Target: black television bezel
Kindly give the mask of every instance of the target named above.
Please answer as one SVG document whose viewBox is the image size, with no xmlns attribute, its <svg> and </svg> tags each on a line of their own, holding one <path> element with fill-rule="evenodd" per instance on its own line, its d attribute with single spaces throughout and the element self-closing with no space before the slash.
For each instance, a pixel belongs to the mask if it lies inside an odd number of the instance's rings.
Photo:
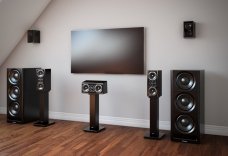
<svg viewBox="0 0 228 156">
<path fill-rule="evenodd" d="M 144 75 L 145 73 L 145 27 L 122 27 L 120 28 L 110 28 L 94 29 L 80 29 L 72 30 L 71 33 L 71 73 L 74 74 L 110 74 L 121 75 L 125 74 L 134 75 Z M 72 69 L 72 34 L 73 32 L 88 31 L 110 30 L 117 30 L 120 29 L 141 29 L 142 31 L 142 58 L 141 63 L 142 61 L 142 66 L 140 70 L 140 72 L 131 73 L 129 72 L 114 72 L 110 71 L 104 72 L 73 72 Z"/>
</svg>

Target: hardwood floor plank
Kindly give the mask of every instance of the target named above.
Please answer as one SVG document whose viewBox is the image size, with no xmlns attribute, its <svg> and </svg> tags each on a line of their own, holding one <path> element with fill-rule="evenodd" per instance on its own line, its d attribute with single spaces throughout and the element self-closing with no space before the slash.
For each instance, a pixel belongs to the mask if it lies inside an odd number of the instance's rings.
<svg viewBox="0 0 228 156">
<path fill-rule="evenodd" d="M 58 155 L 63 156 L 112 156 L 190 156 L 194 155 L 199 156 L 228 156 L 228 136 L 224 136 L 204 135 L 201 144 L 193 144 L 177 142 L 172 142 L 170 139 L 170 135 L 168 131 L 164 131 L 167 135 L 161 140 L 154 140 L 144 139 L 144 134 L 147 129 L 130 127 L 109 125 L 105 125 L 106 130 L 99 133 L 92 133 L 84 132 L 83 130 L 89 123 L 56 120 L 56 124 L 49 127 L 35 127 L 32 123 L 24 124 L 16 124 L 6 123 L 6 115 L 0 115 L 0 155 L 3 156 L 54 156 Z"/>
</svg>

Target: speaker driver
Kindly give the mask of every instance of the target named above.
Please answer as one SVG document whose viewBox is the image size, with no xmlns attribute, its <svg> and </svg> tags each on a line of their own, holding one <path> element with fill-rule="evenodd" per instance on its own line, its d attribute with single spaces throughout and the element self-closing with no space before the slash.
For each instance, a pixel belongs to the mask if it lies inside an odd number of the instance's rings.
<svg viewBox="0 0 228 156">
<path fill-rule="evenodd" d="M 9 107 L 9 113 L 11 116 L 15 116 L 19 113 L 20 109 L 20 107 L 19 103 L 15 102 L 11 102 L 13 103 L 10 103 L 8 107 Z"/>
<path fill-rule="evenodd" d="M 148 75 L 149 80 L 156 80 L 157 78 L 157 73 L 153 71 L 151 72 L 149 72 Z"/>
<path fill-rule="evenodd" d="M 156 96 L 157 94 L 157 89 L 154 87 L 150 87 L 148 91 L 149 96 Z"/>
<path fill-rule="evenodd" d="M 20 95 L 20 89 L 16 86 L 14 86 L 10 88 L 9 91 L 9 98 L 12 100 L 16 100 Z"/>
<path fill-rule="evenodd" d="M 38 82 L 37 85 L 37 90 L 41 91 L 44 90 L 44 84 L 42 82 Z"/>
<path fill-rule="evenodd" d="M 176 104 L 177 108 L 181 109 L 180 110 L 189 112 L 193 110 L 195 107 L 195 105 L 192 97 L 188 94 L 180 94 L 177 98 Z"/>
<path fill-rule="evenodd" d="M 193 132 L 195 128 L 194 123 L 191 117 L 187 115 L 181 115 L 177 118 L 176 123 L 176 128 L 182 133 L 191 133 Z"/>
<path fill-rule="evenodd" d="M 20 78 L 20 72 L 17 70 L 12 70 L 9 72 L 8 79 L 11 84 L 17 84 L 19 82 Z"/>
<path fill-rule="evenodd" d="M 89 85 L 87 84 L 82 84 L 82 91 L 84 92 L 88 92 L 89 90 Z"/>
<path fill-rule="evenodd" d="M 95 86 L 95 92 L 97 93 L 101 93 L 102 91 L 102 85 L 99 84 Z"/>
<path fill-rule="evenodd" d="M 182 89 L 187 90 L 192 88 L 194 84 L 194 79 L 192 75 L 188 73 L 181 73 L 178 75 L 177 76 L 176 82 L 178 87 Z"/>
<path fill-rule="evenodd" d="M 37 77 L 42 78 L 43 78 L 45 74 L 45 70 L 43 69 L 36 69 L 36 73 Z"/>
</svg>

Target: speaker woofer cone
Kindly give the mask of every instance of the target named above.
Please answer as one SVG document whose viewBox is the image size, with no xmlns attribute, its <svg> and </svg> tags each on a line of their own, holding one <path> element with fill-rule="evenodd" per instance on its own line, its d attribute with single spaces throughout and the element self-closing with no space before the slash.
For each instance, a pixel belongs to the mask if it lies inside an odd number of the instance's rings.
<svg viewBox="0 0 228 156">
<path fill-rule="evenodd" d="M 187 132 L 187 134 L 191 133 L 195 130 L 195 126 L 193 121 L 191 117 L 187 115 L 180 115 L 176 120 L 176 127 L 180 132 L 186 134 Z"/>
<path fill-rule="evenodd" d="M 15 86 L 11 86 L 13 87 L 10 87 L 8 95 L 10 99 L 15 101 L 16 100 L 17 100 L 20 95 L 20 91 L 19 87 Z"/>
<path fill-rule="evenodd" d="M 188 73 L 181 73 L 177 75 L 176 82 L 177 86 L 182 89 L 187 90 L 193 88 L 195 83 L 194 79 L 192 75 Z"/>
<path fill-rule="evenodd" d="M 152 71 L 148 73 L 148 79 L 153 81 L 157 79 L 157 73 L 153 71 Z"/>
<path fill-rule="evenodd" d="M 154 87 L 150 87 L 148 91 L 149 96 L 156 96 L 157 94 L 157 89 Z"/>
<path fill-rule="evenodd" d="M 18 70 L 14 69 L 15 70 L 12 70 L 9 72 L 8 79 L 11 84 L 17 84 L 19 82 L 20 78 L 20 72 Z"/>
<path fill-rule="evenodd" d="M 102 85 L 98 84 L 96 85 L 95 86 L 95 92 L 97 93 L 101 93 L 102 91 Z"/>
<path fill-rule="evenodd" d="M 193 110 L 194 110 L 195 106 L 194 101 L 191 95 L 187 94 L 182 94 L 178 95 L 176 103 L 177 108 L 181 110 L 181 111 L 185 111 L 189 112 Z"/>
<path fill-rule="evenodd" d="M 20 106 L 18 102 L 14 102 L 10 103 L 8 107 L 10 107 L 8 109 L 10 110 L 8 110 L 10 115 L 12 116 L 16 116 L 19 112 L 20 110 Z"/>
<path fill-rule="evenodd" d="M 37 77 L 42 78 L 43 78 L 45 74 L 45 70 L 43 69 L 36 69 L 36 73 Z"/>
</svg>

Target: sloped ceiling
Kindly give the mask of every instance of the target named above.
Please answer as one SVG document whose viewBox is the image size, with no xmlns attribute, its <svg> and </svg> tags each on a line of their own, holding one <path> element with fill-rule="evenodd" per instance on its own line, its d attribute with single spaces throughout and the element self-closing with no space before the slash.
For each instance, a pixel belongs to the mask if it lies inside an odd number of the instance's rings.
<svg viewBox="0 0 228 156">
<path fill-rule="evenodd" d="M 28 29 L 30 29 L 33 24 L 41 14 L 44 10 L 51 0 L 0 0 L 0 66 L 2 65 L 5 60 L 13 50 L 18 43 L 25 34 L 26 33 Z"/>
</svg>

